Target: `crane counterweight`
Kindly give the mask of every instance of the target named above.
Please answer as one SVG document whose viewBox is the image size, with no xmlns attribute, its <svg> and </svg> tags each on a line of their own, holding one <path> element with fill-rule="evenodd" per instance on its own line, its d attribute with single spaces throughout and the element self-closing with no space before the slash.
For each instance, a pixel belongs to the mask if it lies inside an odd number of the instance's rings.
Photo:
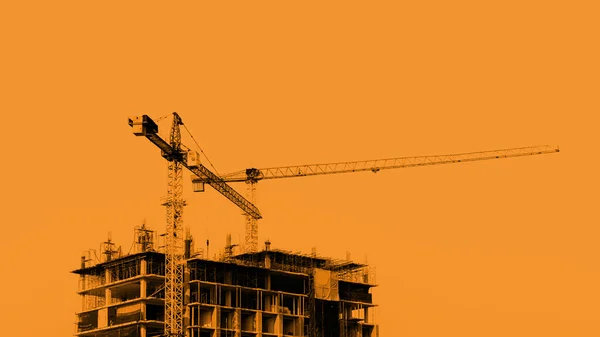
<svg viewBox="0 0 600 337">
<path fill-rule="evenodd" d="M 145 136 L 148 134 L 156 134 L 158 131 L 158 127 L 156 123 L 147 115 L 143 115 L 141 116 L 134 116 L 129 118 L 128 121 L 129 125 L 133 128 L 133 133 L 137 136 Z"/>
</svg>

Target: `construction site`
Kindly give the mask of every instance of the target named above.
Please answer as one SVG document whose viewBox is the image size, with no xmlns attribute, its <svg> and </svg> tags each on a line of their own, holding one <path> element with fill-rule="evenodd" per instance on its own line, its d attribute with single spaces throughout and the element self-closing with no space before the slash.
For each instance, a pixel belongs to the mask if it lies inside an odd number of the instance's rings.
<svg viewBox="0 0 600 337">
<path fill-rule="evenodd" d="M 231 255 L 227 246 L 213 259 L 206 258 L 203 249 L 195 250 L 192 238 L 185 240 L 185 255 L 182 324 L 186 337 L 252 336 L 378 336 L 376 313 L 371 291 L 375 284 L 375 272 L 367 265 L 345 260 L 337 260 L 321 257 L 316 254 L 303 254 L 270 248 L 268 241 L 261 251 Z M 165 321 L 165 254 L 155 249 L 155 232 L 142 227 L 135 228 L 137 241 L 133 254 L 121 256 L 110 240 L 103 243 L 105 249 L 99 262 L 89 256 L 82 257 L 81 268 L 74 271 L 80 278 L 78 294 L 82 297 L 82 311 L 77 314 L 77 335 L 95 337 L 163 336 Z"/>
<path fill-rule="evenodd" d="M 367 264 L 351 261 L 349 253 L 344 260 L 319 256 L 315 247 L 309 254 L 272 248 L 270 240 L 258 245 L 258 220 L 263 217 L 255 204 L 254 195 L 257 183 L 261 180 L 356 172 L 377 172 L 381 170 L 548 154 L 559 152 L 558 147 L 545 145 L 454 154 L 265 168 L 249 168 L 223 175 L 216 175 L 201 163 L 199 153 L 182 144 L 180 125 L 189 131 L 177 113 L 173 113 L 170 133 L 166 140 L 159 136 L 157 123 L 147 115 L 132 117 L 127 120 L 135 135 L 144 137 L 159 148 L 168 165 L 167 196 L 162 204 L 166 209 L 166 226 L 158 231 L 143 224 L 134 228 L 134 248 L 126 255 L 110 237 L 102 243 L 99 251 L 89 250 L 82 254 L 79 268 L 71 272 L 79 276 L 78 294 L 81 298 L 81 310 L 76 313 L 75 335 L 85 337 L 236 337 L 259 336 L 358 337 L 379 337 L 379 327 L 377 323 L 378 308 L 372 290 L 376 286 L 375 269 Z M 240 208 L 245 215 L 245 236 L 243 245 L 233 244 L 229 234 L 222 244 L 212 248 L 209 241 L 197 242 L 183 225 L 183 167 L 192 172 L 193 192 L 203 192 L 208 184 Z M 247 193 L 245 198 L 228 184 L 244 182 Z"/>
</svg>

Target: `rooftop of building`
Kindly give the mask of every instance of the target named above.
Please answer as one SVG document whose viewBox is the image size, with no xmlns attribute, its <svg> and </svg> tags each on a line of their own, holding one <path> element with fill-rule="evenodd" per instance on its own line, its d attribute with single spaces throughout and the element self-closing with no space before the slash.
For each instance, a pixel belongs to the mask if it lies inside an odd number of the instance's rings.
<svg viewBox="0 0 600 337">
<path fill-rule="evenodd" d="M 187 260 L 203 260 L 216 262 L 258 266 L 263 265 L 266 258 L 269 257 L 273 266 L 284 264 L 294 265 L 305 268 L 318 268 L 335 271 L 355 270 L 369 265 L 346 260 L 335 259 L 318 256 L 315 254 L 306 254 L 277 249 L 272 250 L 264 250 L 256 252 L 250 252 L 233 255 L 228 259 L 211 259 L 195 256 Z M 101 262 L 73 270 L 72 273 L 83 275 L 92 274 L 105 268 L 114 265 L 146 257 L 151 257 L 164 259 L 164 253 L 155 251 L 148 251 L 144 252 L 138 252 L 113 258 L 109 261 Z"/>
<path fill-rule="evenodd" d="M 189 236 L 191 245 L 186 245 L 186 254 L 188 263 L 193 261 L 198 262 L 203 261 L 220 264 L 228 264 L 287 272 L 307 274 L 311 274 L 314 268 L 328 270 L 337 274 L 341 280 L 371 284 L 375 285 L 374 268 L 365 263 L 351 261 L 348 254 L 346 259 L 336 259 L 317 255 L 315 248 L 310 254 L 279 249 L 272 249 L 269 241 L 265 242 L 264 250 L 249 252 L 245 252 L 234 254 L 231 249 L 215 254 L 213 258 L 205 256 L 203 248 L 193 251 L 193 241 Z M 136 229 L 138 240 L 131 254 L 122 255 L 120 247 L 116 248 L 115 244 L 109 238 L 99 254 L 94 250 L 87 251 L 87 256 L 82 256 L 81 267 L 71 272 L 83 276 L 102 276 L 106 269 L 120 265 L 135 264 L 137 260 L 144 259 L 162 264 L 164 269 L 165 256 L 162 248 L 158 250 L 154 247 L 164 247 L 158 244 L 158 235 L 143 226 Z"/>
</svg>

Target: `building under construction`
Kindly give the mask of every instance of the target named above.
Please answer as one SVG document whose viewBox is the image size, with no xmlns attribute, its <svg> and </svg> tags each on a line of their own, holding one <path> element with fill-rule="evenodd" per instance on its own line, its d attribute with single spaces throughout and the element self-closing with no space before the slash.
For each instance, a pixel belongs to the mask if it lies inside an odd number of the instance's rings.
<svg viewBox="0 0 600 337">
<path fill-rule="evenodd" d="M 371 291 L 375 284 L 375 273 L 368 265 L 345 260 L 338 260 L 317 256 L 315 249 L 310 255 L 273 249 L 267 241 L 261 251 L 235 254 L 229 238 L 223 250 L 212 258 L 208 257 L 208 240 L 206 249 L 194 249 L 194 242 L 188 234 L 185 244 L 185 251 L 182 326 L 187 337 L 244 337 L 248 336 L 373 337 L 378 336 L 378 327 L 375 320 L 376 310 Z M 130 254 L 123 254 L 110 239 L 104 243 L 98 255 L 89 253 L 81 258 L 81 267 L 72 272 L 80 276 L 78 293 L 82 300 L 82 309 L 76 316 L 76 335 L 84 337 L 140 337 L 163 336 L 165 327 L 165 253 L 156 245 L 158 236 L 152 231 L 142 226 L 135 229 L 136 242 Z"/>
</svg>

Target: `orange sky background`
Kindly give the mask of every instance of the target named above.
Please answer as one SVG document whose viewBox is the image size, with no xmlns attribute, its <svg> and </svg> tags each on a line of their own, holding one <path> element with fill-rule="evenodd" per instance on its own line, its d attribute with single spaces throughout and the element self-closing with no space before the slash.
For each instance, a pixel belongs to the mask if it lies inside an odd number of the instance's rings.
<svg viewBox="0 0 600 337">
<path fill-rule="evenodd" d="M 543 144 L 560 144 L 559 154 L 388 171 L 265 181 L 258 184 L 258 205 L 262 213 L 259 242 L 269 238 L 275 248 L 309 252 L 315 245 L 319 254 L 344 259 L 347 249 L 358 262 L 367 259 L 377 270 L 380 336 L 428 337 L 433 336 L 600 336 L 598 177 L 598 10 L 592 1 L 484 1 L 262 2 L 162 5 L 132 2 L 113 4 L 74 1 L 29 3 L 16 1 L 0 4 L 2 62 L 0 66 L 3 230 L 2 257 L 2 336 L 71 336 L 74 332 L 75 312 L 79 309 L 76 270 L 82 251 L 99 246 L 109 233 L 127 252 L 133 240 L 133 228 L 145 218 L 152 229 L 164 230 L 164 210 L 159 201 L 166 191 L 166 161 L 149 141 L 133 136 L 126 117 L 145 113 L 155 118 L 177 111 L 221 174 L 246 168 L 462 152 Z M 226 232 L 243 239 L 243 217 L 235 206 L 211 188 L 205 194 L 192 194 L 189 173 L 185 173 L 185 223 L 200 242 L 209 237 L 214 246 L 224 246 Z M 158 125 L 165 131 L 170 127 L 165 120 Z"/>
</svg>

